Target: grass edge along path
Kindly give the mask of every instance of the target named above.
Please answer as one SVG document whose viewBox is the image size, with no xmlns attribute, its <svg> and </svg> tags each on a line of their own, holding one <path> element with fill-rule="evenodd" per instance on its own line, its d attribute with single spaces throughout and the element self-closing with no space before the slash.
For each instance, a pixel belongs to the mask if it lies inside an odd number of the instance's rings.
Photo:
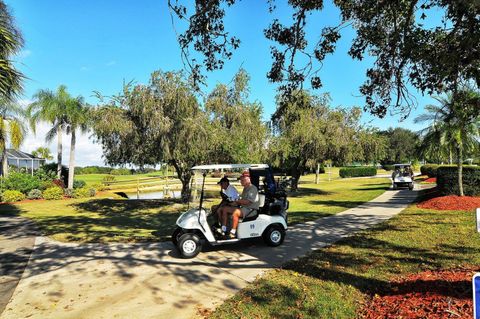
<svg viewBox="0 0 480 319">
<path fill-rule="evenodd" d="M 21 203 L 0 205 L 0 214 L 9 213 L 32 219 L 38 224 L 43 234 L 61 242 L 127 242 L 160 241 L 168 240 L 175 227 L 175 222 L 181 212 L 187 207 L 178 203 L 159 200 L 132 200 L 108 198 L 111 194 L 105 193 L 102 198 L 86 199 L 69 199 L 53 201 L 29 201 Z M 371 200 L 384 192 L 389 186 L 387 179 L 367 179 L 324 181 L 319 184 L 313 184 L 308 175 L 300 185 L 300 191 L 290 197 L 289 224 L 301 223 L 337 213 Z M 207 206 L 219 202 L 219 197 L 208 201 Z"/>
<path fill-rule="evenodd" d="M 473 265 L 480 266 L 480 236 L 476 234 L 474 212 L 456 211 L 440 211 L 420 209 L 414 203 L 397 216 L 385 222 L 326 248 L 317 250 L 306 256 L 289 262 L 281 269 L 269 271 L 216 308 L 214 312 L 207 315 L 210 318 L 358 318 L 363 305 L 376 296 L 392 292 L 395 288 L 391 281 L 406 275 L 423 271 L 467 267 Z M 453 289 L 467 289 L 464 285 L 471 286 L 470 282 L 455 282 Z M 461 318 L 470 318 L 472 313 L 463 313 Z"/>
</svg>

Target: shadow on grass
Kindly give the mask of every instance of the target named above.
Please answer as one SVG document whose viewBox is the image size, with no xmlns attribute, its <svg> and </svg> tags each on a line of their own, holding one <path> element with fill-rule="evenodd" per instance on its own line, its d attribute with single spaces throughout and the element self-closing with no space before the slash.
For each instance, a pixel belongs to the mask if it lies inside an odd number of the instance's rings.
<svg viewBox="0 0 480 319">
<path fill-rule="evenodd" d="M 313 188 L 309 188 L 305 187 L 304 189 L 303 187 L 301 188 L 295 192 L 290 192 L 288 193 L 288 197 L 301 197 L 306 196 L 325 195 L 329 195 L 334 193 L 326 191 L 319 189 Z"/>
<path fill-rule="evenodd" d="M 96 199 L 85 202 L 73 203 L 69 205 L 77 211 L 77 215 L 53 216 L 37 219 L 36 222 L 46 235 L 67 234 L 65 239 L 71 241 L 94 242 L 125 241 L 151 241 L 168 240 L 175 227 L 175 222 L 179 215 L 182 205 L 174 201 L 150 200 L 126 200 L 104 199 Z M 167 206 L 172 206 L 172 211 L 167 211 Z M 139 235 L 139 231 L 144 232 Z"/>
</svg>

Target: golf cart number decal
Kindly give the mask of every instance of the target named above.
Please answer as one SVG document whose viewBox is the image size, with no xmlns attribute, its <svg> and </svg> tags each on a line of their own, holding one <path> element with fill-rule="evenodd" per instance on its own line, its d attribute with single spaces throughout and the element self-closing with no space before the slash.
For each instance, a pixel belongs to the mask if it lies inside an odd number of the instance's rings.
<svg viewBox="0 0 480 319">
<path fill-rule="evenodd" d="M 250 237 L 256 237 L 260 235 L 257 233 L 252 233 L 251 232 Z"/>
<path fill-rule="evenodd" d="M 254 223 L 253 225 L 252 223 L 250 226 L 250 229 L 254 229 L 255 227 Z"/>
</svg>

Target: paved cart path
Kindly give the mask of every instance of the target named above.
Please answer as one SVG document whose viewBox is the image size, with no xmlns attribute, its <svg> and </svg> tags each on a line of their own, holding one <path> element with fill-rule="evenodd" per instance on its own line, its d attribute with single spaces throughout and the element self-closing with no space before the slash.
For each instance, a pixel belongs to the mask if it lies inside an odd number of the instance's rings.
<svg viewBox="0 0 480 319">
<path fill-rule="evenodd" d="M 280 266 L 286 261 L 327 245 L 347 236 L 393 217 L 413 201 L 418 192 L 405 190 L 390 190 L 371 201 L 338 214 L 289 228 L 284 244 L 273 249 L 258 241 L 217 248 L 212 248 L 189 260 L 179 258 L 171 243 L 113 244 L 69 244 L 52 241 L 44 237 L 36 237 L 32 255 L 20 281 L 0 318 L 186 318 L 197 317 L 198 309 L 214 307 L 246 285 L 266 270 Z"/>
</svg>

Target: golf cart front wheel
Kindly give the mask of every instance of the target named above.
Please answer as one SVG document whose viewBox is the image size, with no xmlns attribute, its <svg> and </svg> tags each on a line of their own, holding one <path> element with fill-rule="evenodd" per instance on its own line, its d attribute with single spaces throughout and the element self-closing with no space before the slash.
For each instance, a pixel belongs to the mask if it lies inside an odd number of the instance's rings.
<svg viewBox="0 0 480 319">
<path fill-rule="evenodd" d="M 200 238 L 195 234 L 189 233 L 185 233 L 187 234 L 184 234 L 179 237 L 177 246 L 183 258 L 192 258 L 198 255 L 202 248 Z"/>
<path fill-rule="evenodd" d="M 172 234 L 171 238 L 172 242 L 175 246 L 177 246 L 179 238 L 182 234 L 183 233 L 183 229 L 181 227 L 177 227 Z"/>
<path fill-rule="evenodd" d="M 409 185 L 409 190 L 413 190 L 414 189 L 414 185 L 415 184 L 411 183 Z"/>
<path fill-rule="evenodd" d="M 264 240 L 269 246 L 274 246 L 272 247 L 278 246 L 282 244 L 285 238 L 285 230 L 280 226 L 276 225 L 268 228 L 265 232 L 263 236 Z"/>
</svg>

